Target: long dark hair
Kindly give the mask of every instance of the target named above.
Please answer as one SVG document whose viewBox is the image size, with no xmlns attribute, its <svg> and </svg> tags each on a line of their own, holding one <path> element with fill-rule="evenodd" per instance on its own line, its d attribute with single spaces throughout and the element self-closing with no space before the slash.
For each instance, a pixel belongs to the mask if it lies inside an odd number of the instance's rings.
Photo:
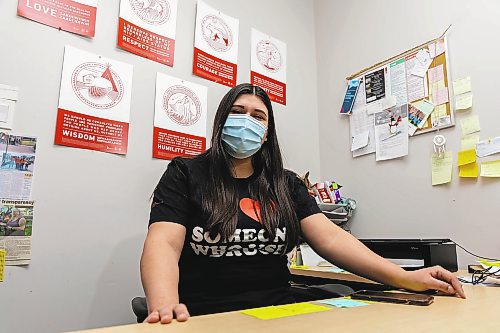
<svg viewBox="0 0 500 333">
<path fill-rule="evenodd" d="M 267 94 L 262 88 L 245 83 L 232 88 L 222 99 L 215 116 L 211 141 L 211 148 L 205 153 L 209 161 L 209 179 L 207 186 L 203 192 L 202 207 L 209 217 L 207 226 L 211 234 L 220 233 L 223 240 L 228 240 L 234 233 L 236 229 L 238 216 L 238 196 L 232 170 L 231 157 L 223 147 L 221 138 L 223 127 L 235 101 L 241 94 L 253 94 L 262 100 L 268 111 L 268 123 L 267 138 L 260 150 L 252 156 L 252 164 L 254 169 L 253 180 L 249 186 L 249 195 L 260 204 L 262 224 L 272 240 L 275 236 L 279 222 L 283 221 L 286 228 L 286 250 L 289 250 L 298 243 L 300 232 L 300 225 L 294 210 L 290 192 L 290 184 L 287 179 L 283 165 L 282 158 L 276 134 L 274 118 L 271 102 Z"/>
</svg>

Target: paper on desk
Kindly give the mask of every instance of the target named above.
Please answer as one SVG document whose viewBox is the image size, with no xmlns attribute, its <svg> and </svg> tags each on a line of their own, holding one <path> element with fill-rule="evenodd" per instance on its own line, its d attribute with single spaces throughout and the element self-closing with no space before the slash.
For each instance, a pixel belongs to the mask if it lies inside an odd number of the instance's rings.
<svg viewBox="0 0 500 333">
<path fill-rule="evenodd" d="M 468 149 L 470 150 L 460 151 L 458 153 L 458 160 L 457 165 L 460 166 L 471 163 L 476 162 L 476 153 L 475 149 Z"/>
<path fill-rule="evenodd" d="M 451 182 L 452 176 L 452 166 L 453 158 L 452 152 L 445 152 L 443 157 L 439 158 L 437 154 L 433 154 L 431 159 L 432 165 L 432 185 L 438 185 L 447 183 Z"/>
<path fill-rule="evenodd" d="M 340 298 L 339 299 L 335 299 L 320 301 L 320 303 L 329 305 L 341 308 L 347 308 L 365 306 L 370 304 L 365 302 L 350 299 Z"/>
<path fill-rule="evenodd" d="M 464 136 L 461 140 L 461 150 L 476 149 L 476 154 L 477 152 L 476 145 L 479 141 L 480 138 L 478 134 L 472 134 Z M 477 157 L 481 157 L 483 156 L 479 156 Z"/>
<path fill-rule="evenodd" d="M 440 88 L 436 90 L 433 91 L 431 95 L 432 96 L 432 100 L 431 100 L 434 105 L 439 105 L 447 103 L 449 101 L 448 88 L 444 87 L 446 88 Z"/>
<path fill-rule="evenodd" d="M 481 177 L 500 177 L 500 160 L 496 160 L 496 161 L 483 162 L 481 165 L 481 171 L 480 173 Z"/>
<path fill-rule="evenodd" d="M 343 269 L 335 267 L 336 268 L 332 268 L 328 270 L 328 272 L 337 273 L 346 273 L 348 272 Z"/>
<path fill-rule="evenodd" d="M 304 265 L 290 265 L 290 268 L 297 269 L 302 269 L 306 270 L 310 268 L 310 266 Z"/>
<path fill-rule="evenodd" d="M 462 119 L 461 121 L 462 135 L 463 136 L 474 133 L 480 131 L 480 126 L 479 117 L 476 115 Z"/>
<path fill-rule="evenodd" d="M 479 168 L 478 163 L 474 162 L 472 163 L 471 163 L 459 166 L 459 177 L 464 178 L 477 178 L 479 174 Z"/>
<path fill-rule="evenodd" d="M 444 39 L 441 39 L 433 43 L 428 46 L 430 56 L 433 58 L 440 55 L 441 54 L 445 51 L 445 48 Z"/>
<path fill-rule="evenodd" d="M 240 311 L 241 313 L 255 317 L 259 319 L 264 320 L 274 319 L 298 315 L 311 313 L 320 312 L 331 310 L 331 308 L 306 302 L 304 303 L 298 303 L 285 305 L 275 306 L 271 306 L 259 308 L 244 310 Z"/>
<path fill-rule="evenodd" d="M 435 83 L 440 82 L 442 81 L 444 86 L 444 73 L 443 66 L 441 63 L 441 65 L 431 68 L 428 69 L 428 76 L 429 84 L 433 85 Z"/>
<path fill-rule="evenodd" d="M 479 157 L 483 157 L 498 153 L 500 153 L 500 136 L 491 139 L 485 140 L 478 142 L 476 148 L 477 156 Z"/>
<path fill-rule="evenodd" d="M 351 151 L 355 151 L 356 150 L 367 146 L 369 142 L 369 131 L 365 131 L 361 133 L 353 136 L 352 139 Z"/>
<path fill-rule="evenodd" d="M 465 94 L 463 93 L 471 92 L 471 81 L 470 77 L 464 77 L 466 78 L 461 78 L 453 81 L 453 91 L 455 95 Z"/>
<path fill-rule="evenodd" d="M 5 261 L 6 251 L 5 249 L 0 249 L 0 282 L 3 282 L 4 276 Z"/>
<path fill-rule="evenodd" d="M 455 97 L 455 109 L 458 110 L 466 110 L 471 108 L 473 104 L 473 94 L 471 93 L 467 93 L 465 94 L 459 95 Z"/>
</svg>

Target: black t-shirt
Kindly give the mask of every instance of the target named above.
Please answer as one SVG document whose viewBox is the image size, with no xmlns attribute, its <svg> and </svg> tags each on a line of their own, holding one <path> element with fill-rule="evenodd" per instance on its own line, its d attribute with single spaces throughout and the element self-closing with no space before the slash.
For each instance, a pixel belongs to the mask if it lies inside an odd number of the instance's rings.
<svg viewBox="0 0 500 333">
<path fill-rule="evenodd" d="M 276 237 L 271 239 L 255 215 L 248 188 L 254 177 L 235 179 L 238 196 L 238 219 L 235 235 L 223 243 L 219 235 L 210 235 L 206 228 L 208 218 L 201 208 L 202 191 L 208 180 L 208 161 L 205 156 L 191 158 L 177 158 L 170 163 L 155 190 L 150 216 L 150 224 L 161 221 L 181 224 L 186 227 L 186 236 L 179 262 L 179 297 L 181 303 L 185 303 L 192 315 L 231 311 L 247 308 L 290 303 L 294 301 L 289 286 L 290 275 L 287 265 L 287 257 L 283 254 L 286 248 L 285 235 L 287 230 L 281 220 L 276 231 Z M 299 220 L 320 212 L 315 200 L 309 195 L 306 187 L 293 172 L 286 171 L 295 211 Z"/>
</svg>

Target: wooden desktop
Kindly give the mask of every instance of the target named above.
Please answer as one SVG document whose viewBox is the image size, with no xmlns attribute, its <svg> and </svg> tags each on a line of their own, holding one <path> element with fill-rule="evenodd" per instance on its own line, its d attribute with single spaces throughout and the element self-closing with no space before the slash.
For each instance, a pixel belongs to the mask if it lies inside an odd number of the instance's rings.
<svg viewBox="0 0 500 333">
<path fill-rule="evenodd" d="M 500 317 L 498 313 L 498 301 L 500 297 L 500 288 L 465 285 L 466 300 L 454 297 L 444 296 L 435 296 L 435 302 L 429 306 L 417 306 L 382 303 L 375 303 L 368 306 L 352 308 L 333 308 L 328 311 L 270 320 L 262 320 L 237 312 L 233 312 L 193 317 L 183 323 L 174 322 L 168 325 L 154 324 L 137 324 L 83 331 L 87 333 L 141 333 L 170 332 L 174 333 L 197 332 L 237 333 L 254 332 L 279 333 L 288 332 L 312 332 L 316 333 L 337 331 L 352 332 L 362 332 L 366 331 L 381 332 L 484 332 L 491 330 L 497 330 L 500 324 Z"/>
</svg>

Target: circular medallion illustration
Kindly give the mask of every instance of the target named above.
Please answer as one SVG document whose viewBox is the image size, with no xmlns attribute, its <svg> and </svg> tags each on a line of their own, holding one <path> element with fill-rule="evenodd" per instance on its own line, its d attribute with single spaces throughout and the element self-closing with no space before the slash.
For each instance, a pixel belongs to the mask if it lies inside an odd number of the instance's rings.
<svg viewBox="0 0 500 333">
<path fill-rule="evenodd" d="M 201 28 L 203 36 L 207 43 L 215 50 L 220 52 L 224 52 L 228 51 L 231 47 L 233 43 L 233 38 L 231 30 L 227 24 L 219 17 L 214 15 L 206 15 L 202 20 Z"/>
<path fill-rule="evenodd" d="M 166 90 L 163 96 L 163 108 L 169 118 L 176 123 L 183 126 L 189 126 L 195 124 L 200 118 L 202 112 L 201 103 L 196 94 L 190 89 L 184 86 L 176 85 Z"/>
<path fill-rule="evenodd" d="M 257 59 L 264 68 L 271 72 L 276 72 L 280 69 L 282 62 L 281 55 L 278 48 L 269 40 L 262 40 L 257 44 L 256 51 Z"/>
<path fill-rule="evenodd" d="M 139 18 L 149 24 L 154 25 L 160 25 L 165 23 L 169 19 L 170 13 L 170 6 L 167 0 L 129 0 L 132 9 Z"/>
<path fill-rule="evenodd" d="M 73 90 L 79 99 L 85 104 L 96 109 L 107 109 L 113 107 L 118 104 L 123 96 L 124 91 L 123 82 L 117 73 L 112 69 L 110 64 L 103 64 L 95 62 L 86 62 L 76 67 L 71 76 L 71 83 Z"/>
</svg>

